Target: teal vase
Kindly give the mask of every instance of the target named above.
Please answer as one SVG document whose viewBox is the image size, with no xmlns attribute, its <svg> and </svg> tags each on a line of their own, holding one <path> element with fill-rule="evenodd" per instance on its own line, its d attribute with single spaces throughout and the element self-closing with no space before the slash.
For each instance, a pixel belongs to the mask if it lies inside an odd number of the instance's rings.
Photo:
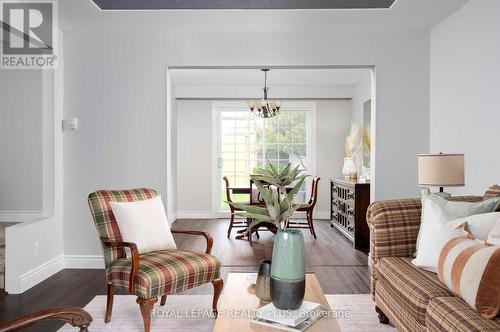
<svg viewBox="0 0 500 332">
<path fill-rule="evenodd" d="M 284 230 L 279 230 L 276 235 L 273 250 L 271 269 L 271 281 L 270 285 L 271 291 L 271 298 L 275 307 L 282 310 L 295 309 L 299 308 L 302 304 L 305 292 L 305 276 L 304 253 L 304 241 L 302 232 L 299 230 L 286 229 Z"/>
</svg>

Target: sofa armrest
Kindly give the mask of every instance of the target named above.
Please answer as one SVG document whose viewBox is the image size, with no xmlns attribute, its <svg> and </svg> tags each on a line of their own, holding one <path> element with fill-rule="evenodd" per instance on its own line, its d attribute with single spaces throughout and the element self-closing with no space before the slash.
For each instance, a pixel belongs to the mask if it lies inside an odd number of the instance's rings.
<svg viewBox="0 0 500 332">
<path fill-rule="evenodd" d="M 367 220 L 370 231 L 370 248 L 371 270 L 371 289 L 373 295 L 376 279 L 376 265 L 381 258 L 386 257 L 411 257 L 415 250 L 421 219 L 421 203 L 420 199 L 401 199 L 397 200 L 380 201 L 372 203 L 367 210 Z"/>
<path fill-rule="evenodd" d="M 396 256 L 403 257 L 411 257 L 415 251 L 415 247 L 421 220 L 421 204 L 420 199 L 401 199 L 375 202 L 370 205 L 367 211 L 367 220 L 370 231 L 370 252 L 372 260 L 376 261 L 383 257 L 392 257 Z"/>
</svg>

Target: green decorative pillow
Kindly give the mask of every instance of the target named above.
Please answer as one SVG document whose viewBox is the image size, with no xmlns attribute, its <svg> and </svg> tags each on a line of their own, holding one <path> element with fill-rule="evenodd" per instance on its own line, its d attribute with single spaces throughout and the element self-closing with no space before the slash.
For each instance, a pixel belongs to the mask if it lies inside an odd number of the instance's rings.
<svg viewBox="0 0 500 332">
<path fill-rule="evenodd" d="M 425 195 L 425 197 L 432 200 L 440 206 L 447 212 L 454 216 L 456 218 L 461 218 L 466 217 L 471 215 L 494 212 L 500 204 L 500 196 L 492 197 L 488 198 L 484 200 L 475 202 L 463 201 L 452 201 L 435 194 L 432 194 L 429 189 L 423 189 L 421 192 L 423 200 Z"/>
</svg>

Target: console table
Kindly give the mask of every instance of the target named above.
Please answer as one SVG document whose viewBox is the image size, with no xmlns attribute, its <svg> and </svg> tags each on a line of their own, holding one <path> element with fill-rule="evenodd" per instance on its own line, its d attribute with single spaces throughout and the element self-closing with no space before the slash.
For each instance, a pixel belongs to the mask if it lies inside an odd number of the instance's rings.
<svg viewBox="0 0 500 332">
<path fill-rule="evenodd" d="M 368 250 L 369 246 L 369 229 L 366 220 L 366 212 L 370 202 L 370 182 L 361 183 L 356 180 L 342 179 L 330 179 L 331 189 L 331 212 L 330 214 L 331 226 L 337 229 L 351 241 L 356 249 Z"/>
</svg>

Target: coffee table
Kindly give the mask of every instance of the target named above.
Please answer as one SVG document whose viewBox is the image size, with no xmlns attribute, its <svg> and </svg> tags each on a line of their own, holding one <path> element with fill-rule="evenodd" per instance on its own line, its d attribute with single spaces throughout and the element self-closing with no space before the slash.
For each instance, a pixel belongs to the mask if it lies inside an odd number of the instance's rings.
<svg viewBox="0 0 500 332">
<path fill-rule="evenodd" d="M 250 319 L 253 315 L 253 310 L 263 306 L 255 295 L 255 286 L 250 284 L 247 280 L 247 276 L 252 273 L 229 273 L 227 280 L 224 287 L 223 294 L 218 306 L 219 315 L 215 323 L 213 332 L 221 332 L 234 331 L 243 332 L 247 331 L 270 332 L 280 331 L 278 329 L 261 325 L 250 323 Z M 325 310 L 330 311 L 331 309 L 327 301 L 316 277 L 314 274 L 306 274 L 306 285 L 305 300 L 321 304 Z M 341 330 L 336 320 L 333 315 L 329 315 L 320 319 L 305 331 L 310 332 L 321 332 L 325 331 L 332 332 L 340 332 Z"/>
</svg>

